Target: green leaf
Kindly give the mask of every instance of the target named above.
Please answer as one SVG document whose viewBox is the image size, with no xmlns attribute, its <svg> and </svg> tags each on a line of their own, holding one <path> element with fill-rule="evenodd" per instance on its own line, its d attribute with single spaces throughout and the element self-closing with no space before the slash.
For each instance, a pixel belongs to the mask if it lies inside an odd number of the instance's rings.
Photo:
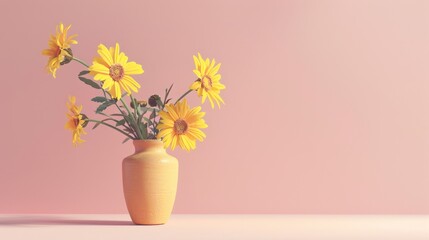
<svg viewBox="0 0 429 240">
<path fill-rule="evenodd" d="M 140 107 L 137 107 L 136 110 L 138 118 L 141 118 L 139 117 L 143 115 Z"/>
<path fill-rule="evenodd" d="M 106 109 L 108 107 L 114 104 L 114 101 L 112 100 L 108 101 L 107 101 L 103 103 L 96 109 L 96 113 L 100 113 Z"/>
<path fill-rule="evenodd" d="M 132 122 L 132 119 L 130 115 L 125 115 L 123 116 L 126 121 L 128 122 Z"/>
<path fill-rule="evenodd" d="M 102 120 L 101 121 L 96 123 L 93 127 L 92 129 L 94 129 L 98 127 L 98 126 L 104 122 L 109 121 L 109 120 L 112 121 L 116 122 L 117 124 L 118 120 L 111 118 L 107 118 Z M 103 115 L 105 114 L 99 113 Z"/>
<path fill-rule="evenodd" d="M 91 101 L 102 103 L 108 100 L 107 98 L 100 96 L 98 96 L 93 98 L 92 97 Z"/>
<path fill-rule="evenodd" d="M 165 106 L 165 104 L 167 104 L 169 100 L 167 100 L 167 99 L 172 88 L 174 83 L 173 83 L 168 90 L 166 88 L 165 92 L 164 103 L 163 101 L 162 108 L 166 107 Z"/>
<path fill-rule="evenodd" d="M 94 129 L 98 127 L 101 123 L 102 122 L 97 122 L 93 127 L 92 129 Z"/>
<path fill-rule="evenodd" d="M 138 124 L 140 129 L 141 129 L 141 131 L 143 139 L 147 139 L 147 133 L 148 135 L 147 129 L 147 125 L 142 123 L 143 122 L 139 122 Z"/>
<path fill-rule="evenodd" d="M 87 74 L 91 71 L 83 70 L 85 71 L 81 71 L 78 75 L 78 76 L 82 76 Z"/>
<path fill-rule="evenodd" d="M 127 115 L 121 114 L 111 114 L 111 116 L 119 116 L 123 117 Z"/>
<path fill-rule="evenodd" d="M 124 131 L 129 133 L 134 134 L 135 132 L 133 129 L 126 126 L 124 126 Z"/>
<path fill-rule="evenodd" d="M 111 116 L 107 114 L 101 112 L 99 113 L 98 114 L 111 118 Z M 113 118 L 112 117 L 112 119 L 113 119 Z"/>
<path fill-rule="evenodd" d="M 96 89 L 101 89 L 101 87 L 95 82 L 89 79 L 82 77 L 79 76 L 79 79 L 86 84 Z"/>
<path fill-rule="evenodd" d="M 125 119 L 120 119 L 122 120 L 117 121 L 116 126 L 120 126 L 125 124 Z"/>
<path fill-rule="evenodd" d="M 138 119 L 140 115 L 139 112 L 139 107 L 137 103 L 135 98 L 131 95 L 130 98 L 132 102 L 133 107 L 134 105 L 134 110 L 133 115 L 134 113 L 134 119 Z"/>
<path fill-rule="evenodd" d="M 115 122 L 116 123 L 119 121 L 113 118 L 108 118 L 106 119 L 105 120 L 105 121 L 110 120 Z"/>
<path fill-rule="evenodd" d="M 132 139 L 128 137 L 121 143 L 123 144 L 129 140 Z"/>
<path fill-rule="evenodd" d="M 141 122 L 143 117 L 143 115 L 138 109 L 137 114 L 138 112 L 138 117 L 137 122 Z"/>
<path fill-rule="evenodd" d="M 174 83 L 170 86 L 170 87 L 167 92 L 167 96 L 169 94 L 172 88 Z"/>
</svg>

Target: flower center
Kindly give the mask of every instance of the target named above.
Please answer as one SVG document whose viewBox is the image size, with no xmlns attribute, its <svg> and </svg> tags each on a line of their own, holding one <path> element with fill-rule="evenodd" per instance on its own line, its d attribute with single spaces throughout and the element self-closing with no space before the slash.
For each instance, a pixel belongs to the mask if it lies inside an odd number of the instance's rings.
<svg viewBox="0 0 429 240">
<path fill-rule="evenodd" d="M 61 48 L 57 46 L 56 53 L 55 52 L 55 57 L 58 57 L 59 56 L 61 52 Z"/>
<path fill-rule="evenodd" d="M 76 129 L 78 127 L 79 125 L 80 120 L 78 118 L 74 118 L 73 121 Z"/>
<path fill-rule="evenodd" d="M 182 119 L 179 119 L 174 122 L 174 127 L 175 133 L 180 135 L 185 133 L 188 127 L 188 125 L 186 121 Z"/>
<path fill-rule="evenodd" d="M 203 89 L 204 87 L 205 89 L 206 90 L 210 90 L 212 87 L 212 81 L 210 77 L 206 76 L 204 76 L 201 81 Z"/>
<path fill-rule="evenodd" d="M 122 79 L 124 75 L 124 68 L 119 64 L 115 64 L 110 67 L 109 74 L 112 78 L 114 81 L 118 81 Z"/>
</svg>

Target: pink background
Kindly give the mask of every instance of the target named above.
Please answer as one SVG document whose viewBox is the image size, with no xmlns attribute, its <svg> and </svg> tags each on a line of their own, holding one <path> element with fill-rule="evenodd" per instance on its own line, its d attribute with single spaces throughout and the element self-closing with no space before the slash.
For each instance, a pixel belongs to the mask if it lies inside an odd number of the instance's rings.
<svg viewBox="0 0 429 240">
<path fill-rule="evenodd" d="M 75 95 L 88 114 L 94 116 L 95 105 L 88 100 L 98 93 L 80 82 L 75 76 L 83 68 L 75 62 L 61 68 L 56 79 L 51 78 L 44 70 L 47 59 L 40 53 L 58 23 L 72 24 L 71 33 L 77 33 L 79 44 L 73 47 L 75 55 L 89 62 L 95 54 L 99 42 L 112 46 L 117 40 L 130 59 L 142 64 L 146 73 L 137 78 L 141 84 L 140 99 L 162 91 L 174 81 L 173 97 L 178 97 L 194 80 L 192 55 L 198 51 L 221 62 L 222 81 L 228 87 L 222 94 L 227 104 L 220 110 L 213 110 L 206 103 L 207 140 L 191 153 L 178 150 L 171 153 L 180 159 L 180 180 L 174 213 L 394 213 L 429 214 L 429 1 L 219 1 L 161 1 L 4 1 L 0 2 L 1 56 L 1 94 L 2 98 L 0 178 L 0 213 L 126 213 L 122 192 L 121 160 L 133 151 L 131 143 L 121 144 L 122 136 L 108 129 L 88 130 L 87 142 L 77 148 L 72 148 L 70 133 L 64 129 L 67 95 Z M 189 99 L 193 105 L 199 104 L 199 98 L 192 95 Z"/>
</svg>

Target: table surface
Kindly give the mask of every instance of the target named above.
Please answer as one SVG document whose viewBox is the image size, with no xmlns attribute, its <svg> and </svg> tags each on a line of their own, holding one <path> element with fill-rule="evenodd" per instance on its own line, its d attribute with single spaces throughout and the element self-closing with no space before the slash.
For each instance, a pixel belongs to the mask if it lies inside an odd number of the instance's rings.
<svg viewBox="0 0 429 240">
<path fill-rule="evenodd" d="M 189 240 L 196 239 L 200 240 L 221 239 L 265 239 L 269 240 L 282 239 L 327 239 L 331 240 L 340 239 L 352 240 L 357 239 L 384 239 L 429 240 L 429 215 L 423 215 L 223 215 L 219 214 L 215 215 L 173 215 L 167 224 L 151 226 L 133 225 L 128 215 L 120 214 L 104 214 L 38 215 L 16 215 L 0 214 L 0 239 L 41 239 L 46 240 L 53 239 L 57 240 L 112 239 L 142 239 L 146 240 L 155 239 L 185 239 Z"/>
</svg>

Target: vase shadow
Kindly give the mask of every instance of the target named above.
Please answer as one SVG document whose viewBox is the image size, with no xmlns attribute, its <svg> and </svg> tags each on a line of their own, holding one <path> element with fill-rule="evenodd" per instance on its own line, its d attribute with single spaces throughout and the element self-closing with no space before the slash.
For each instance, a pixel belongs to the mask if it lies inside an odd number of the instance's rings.
<svg viewBox="0 0 429 240">
<path fill-rule="evenodd" d="M 127 221 L 128 220 L 111 220 L 89 219 L 74 219 L 62 217 L 54 216 L 13 216 L 9 217 L 5 216 L 0 216 L 0 226 L 24 226 L 47 225 L 88 225 L 111 226 L 129 226 L 134 225 L 131 220 Z"/>
</svg>

